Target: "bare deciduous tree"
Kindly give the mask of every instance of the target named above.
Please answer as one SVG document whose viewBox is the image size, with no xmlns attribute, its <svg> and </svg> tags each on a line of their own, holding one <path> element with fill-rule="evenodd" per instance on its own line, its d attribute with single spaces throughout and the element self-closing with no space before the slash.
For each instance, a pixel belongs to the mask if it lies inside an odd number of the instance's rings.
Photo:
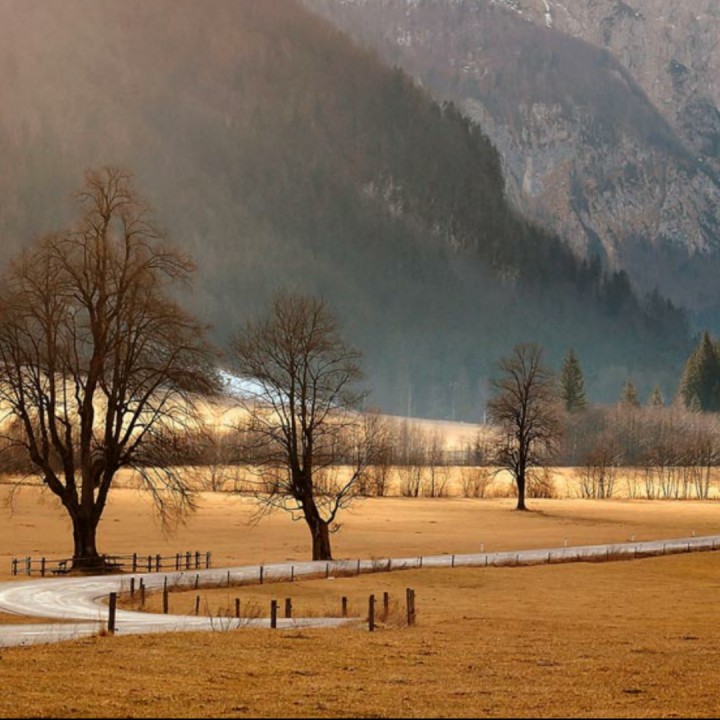
<svg viewBox="0 0 720 720">
<path fill-rule="evenodd" d="M 367 450 L 374 445 L 366 439 L 357 442 L 363 421 L 357 410 L 364 395 L 356 387 L 362 377 L 359 352 L 345 343 L 339 332 L 336 322 L 323 299 L 298 294 L 280 293 L 273 300 L 269 314 L 265 319 L 248 323 L 230 346 L 235 373 L 253 384 L 242 401 L 248 417 L 246 435 L 250 440 L 249 461 L 258 465 L 266 476 L 266 493 L 257 496 L 265 509 L 281 509 L 306 522 L 312 537 L 313 560 L 332 560 L 330 531 L 340 510 L 348 506 L 356 496 L 358 480 L 372 459 Z M 340 463 L 350 465 L 344 474 L 332 471 Z"/>
<path fill-rule="evenodd" d="M 396 469 L 400 494 L 405 497 L 419 497 L 423 489 L 427 473 L 427 457 L 428 453 L 427 438 L 422 428 L 416 423 L 412 423 L 407 419 L 402 422 L 399 433 L 398 464 Z"/>
<path fill-rule="evenodd" d="M 561 414 L 558 407 L 554 376 L 542 363 L 542 348 L 534 343 L 515 346 L 510 356 L 501 360 L 498 365 L 499 375 L 490 382 L 494 395 L 488 405 L 490 417 L 499 427 L 501 432 L 497 444 L 497 464 L 510 472 L 516 483 L 518 492 L 517 510 L 526 510 L 525 498 L 529 469 L 545 467 L 555 453 L 562 434 Z"/>
<path fill-rule="evenodd" d="M 43 238 L 14 262 L 4 279 L 0 303 L 0 431 L 5 449 L 26 459 L 28 471 L 39 474 L 45 484 L 59 499 L 72 520 L 74 543 L 74 568 L 100 568 L 104 563 L 96 548 L 96 534 L 116 473 L 122 468 L 135 468 L 166 519 L 193 506 L 191 494 L 180 473 L 175 470 L 179 454 L 173 431 L 195 423 L 194 402 L 197 393 L 211 393 L 216 386 L 211 353 L 205 339 L 205 329 L 174 302 L 166 291 L 170 283 L 188 280 L 193 270 L 192 262 L 166 245 L 145 204 L 135 195 L 129 174 L 117 170 L 88 171 L 85 186 L 79 197 L 83 212 L 77 228 Z"/>
<path fill-rule="evenodd" d="M 396 430 L 393 422 L 388 418 L 381 415 L 378 411 L 372 410 L 365 414 L 364 440 L 371 446 L 366 449 L 372 456 L 372 463 L 366 470 L 359 479 L 357 487 L 359 495 L 382 497 L 386 495 L 389 490 L 391 470 L 393 463 Z"/>
<path fill-rule="evenodd" d="M 445 447 L 445 438 L 439 431 L 435 430 L 425 439 L 426 447 L 427 477 L 424 489 L 424 494 L 429 497 L 436 498 L 444 497 L 447 493 L 447 487 L 449 480 L 449 472 Z"/>
</svg>

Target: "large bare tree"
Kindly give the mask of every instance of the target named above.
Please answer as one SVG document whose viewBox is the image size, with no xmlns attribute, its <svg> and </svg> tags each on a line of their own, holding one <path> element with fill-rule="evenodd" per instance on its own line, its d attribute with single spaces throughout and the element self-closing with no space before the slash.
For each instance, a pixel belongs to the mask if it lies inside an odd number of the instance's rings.
<svg viewBox="0 0 720 720">
<path fill-rule="evenodd" d="M 515 347 L 509 357 L 503 358 L 498 365 L 499 374 L 491 380 L 492 398 L 488 404 L 490 418 L 500 429 L 497 448 L 497 462 L 499 466 L 508 470 L 515 480 L 518 492 L 517 510 L 526 510 L 525 497 L 529 473 L 533 468 L 544 467 L 556 452 L 563 430 L 561 415 L 557 401 L 556 383 L 553 374 L 542 362 L 543 350 L 537 344 L 523 344 Z"/>
<path fill-rule="evenodd" d="M 211 350 L 205 339 L 205 328 L 178 306 L 169 293 L 169 285 L 189 280 L 194 268 L 190 260 L 169 246 L 153 222 L 150 211 L 134 191 L 130 175 L 114 168 L 87 172 L 84 188 L 78 196 L 82 213 L 76 228 L 39 239 L 13 263 L 4 276 L 0 302 L 0 434 L 10 457 L 26 459 L 26 470 L 40 475 L 45 485 L 58 497 L 72 520 L 74 543 L 74 568 L 101 568 L 104 562 L 96 547 L 96 533 L 115 477 L 121 468 L 135 468 L 166 519 L 191 507 L 193 498 L 176 465 L 178 459 L 173 434 L 196 423 L 194 402 L 198 394 L 212 392 L 216 387 Z"/>
<path fill-rule="evenodd" d="M 368 436 L 369 426 L 357 412 L 363 396 L 357 385 L 362 378 L 359 353 L 342 339 L 335 319 L 323 300 L 316 297 L 290 293 L 279 293 L 273 300 L 267 317 L 247 324 L 231 343 L 232 362 L 236 373 L 247 382 L 243 403 L 248 419 L 243 435 L 250 448 L 249 460 L 259 468 L 265 479 L 259 499 L 265 509 L 282 509 L 305 521 L 311 533 L 313 560 L 332 560 L 330 533 L 339 511 L 356 498 L 358 481 L 372 459 L 373 442 Z"/>
</svg>

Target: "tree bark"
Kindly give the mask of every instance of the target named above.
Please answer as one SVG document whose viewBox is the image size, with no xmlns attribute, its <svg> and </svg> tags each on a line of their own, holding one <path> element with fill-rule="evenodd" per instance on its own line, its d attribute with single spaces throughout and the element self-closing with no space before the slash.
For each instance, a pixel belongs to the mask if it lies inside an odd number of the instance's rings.
<svg viewBox="0 0 720 720">
<path fill-rule="evenodd" d="M 74 545 L 73 564 L 73 569 L 85 570 L 102 569 L 104 562 L 97 550 L 96 541 L 98 522 L 95 518 L 88 518 L 79 513 L 71 513 L 73 528 Z"/>
<path fill-rule="evenodd" d="M 527 511 L 525 500 L 526 480 L 524 474 L 519 474 L 516 478 L 518 492 L 518 496 L 516 510 L 523 511 Z"/>
<path fill-rule="evenodd" d="M 332 561 L 332 555 L 330 539 L 329 524 L 322 519 L 317 512 L 313 513 L 306 513 L 305 519 L 311 532 L 313 551 L 313 561 Z"/>
</svg>

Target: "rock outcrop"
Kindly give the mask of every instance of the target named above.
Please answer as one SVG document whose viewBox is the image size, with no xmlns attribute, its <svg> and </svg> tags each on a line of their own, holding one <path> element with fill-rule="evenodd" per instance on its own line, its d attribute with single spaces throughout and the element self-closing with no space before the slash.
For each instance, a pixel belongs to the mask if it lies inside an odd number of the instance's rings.
<svg viewBox="0 0 720 720">
<path fill-rule="evenodd" d="M 647 291 L 655 287 L 698 312 L 710 313 L 720 302 L 720 286 L 715 282 L 720 265 L 720 70 L 720 51 L 716 46 L 720 6 L 712 0 L 681 4 L 670 0 L 575 0 L 563 3 L 543 0 L 305 0 L 307 4 L 412 74 L 437 97 L 455 102 L 484 129 L 501 152 L 509 196 L 526 215 L 561 234 L 580 255 L 599 254 L 611 269 L 625 268 L 639 287 Z"/>
</svg>

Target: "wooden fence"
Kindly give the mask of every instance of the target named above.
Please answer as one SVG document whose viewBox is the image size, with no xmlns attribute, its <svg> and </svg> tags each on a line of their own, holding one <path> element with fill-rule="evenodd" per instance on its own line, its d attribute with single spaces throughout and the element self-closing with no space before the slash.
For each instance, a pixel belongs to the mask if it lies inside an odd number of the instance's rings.
<svg viewBox="0 0 720 720">
<path fill-rule="evenodd" d="M 391 619 L 391 594 L 386 591 L 382 597 L 382 612 L 377 606 L 375 593 L 368 597 L 368 612 L 366 620 L 369 632 L 373 632 Z M 416 594 L 414 589 L 407 588 L 405 594 L 405 609 L 401 616 L 404 624 L 411 628 L 417 623 Z M 234 615 L 218 614 L 217 619 L 229 622 L 228 627 L 242 627 L 241 601 L 238 596 L 234 600 Z M 118 592 L 111 592 L 109 596 L 108 633 L 113 634 L 116 628 L 116 612 Z M 278 600 L 273 598 L 270 602 L 270 616 L 269 625 L 271 629 L 278 629 L 278 622 L 281 604 Z M 170 614 L 170 589 L 166 575 L 162 589 L 162 613 L 166 615 Z M 284 599 L 284 619 L 292 620 L 294 615 L 292 598 L 288 597 Z M 342 596 L 340 606 L 340 617 L 349 618 L 349 605 L 347 596 Z M 144 581 L 140 579 L 139 589 L 140 593 L 140 608 L 144 610 L 147 597 Z M 194 616 L 200 616 L 201 597 L 198 593 L 194 600 Z M 129 598 L 135 599 L 135 578 L 131 578 Z M 232 625 L 233 620 L 240 622 Z M 199 589 L 196 583 L 195 589 Z M 213 618 L 212 613 L 208 617 Z"/>
<path fill-rule="evenodd" d="M 134 553 L 130 555 L 102 555 L 106 569 L 136 573 L 141 572 L 158 572 L 206 569 L 212 568 L 212 555 L 209 551 L 204 553 L 187 551 L 176 555 L 144 554 Z M 38 574 L 43 577 L 47 575 L 59 575 L 69 572 L 73 564 L 73 558 L 52 559 L 44 558 L 34 558 L 29 556 L 24 558 L 13 558 L 11 562 L 11 571 L 13 576 Z"/>
</svg>

